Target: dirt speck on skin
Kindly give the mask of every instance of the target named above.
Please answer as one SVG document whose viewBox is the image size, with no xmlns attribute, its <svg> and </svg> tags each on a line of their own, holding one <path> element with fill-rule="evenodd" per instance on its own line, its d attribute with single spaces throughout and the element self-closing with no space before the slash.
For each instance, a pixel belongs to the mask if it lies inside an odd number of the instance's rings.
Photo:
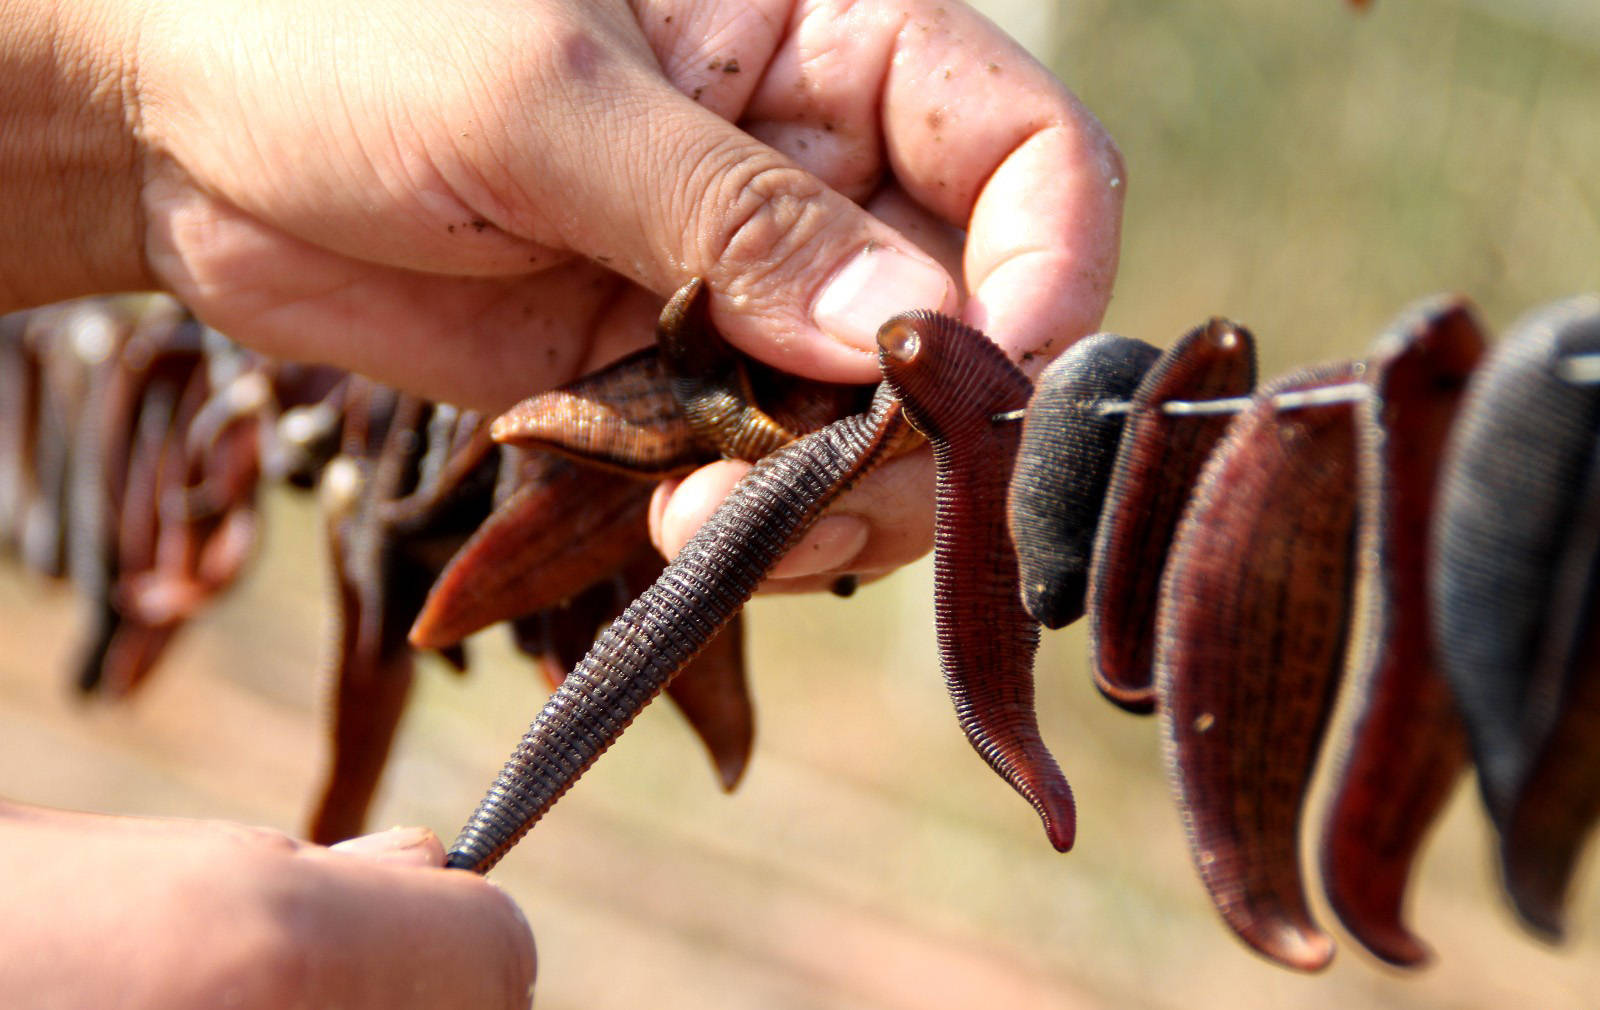
<svg viewBox="0 0 1600 1010">
<path fill-rule="evenodd" d="M 489 222 L 485 219 L 481 218 L 475 218 L 468 223 L 476 232 L 481 233 L 489 226 Z"/>
<path fill-rule="evenodd" d="M 1000 74 L 1002 69 L 998 63 L 992 61 L 988 61 L 985 66 L 986 71 L 991 74 Z"/>
<path fill-rule="evenodd" d="M 830 133 L 834 131 L 835 127 L 831 121 L 825 121 L 822 125 L 823 130 Z"/>
<path fill-rule="evenodd" d="M 740 72 L 740 65 L 736 59 L 729 59 L 722 67 L 723 72 L 729 74 L 735 74 Z"/>
<path fill-rule="evenodd" d="M 692 100 L 698 101 L 703 93 L 705 87 L 701 86 L 698 86 L 693 89 L 691 96 Z"/>
<path fill-rule="evenodd" d="M 937 131 L 941 128 L 944 122 L 944 115 L 941 109 L 929 110 L 925 118 L 927 124 L 932 130 Z"/>
<path fill-rule="evenodd" d="M 456 227 L 454 224 L 447 224 L 447 232 L 451 234 L 455 233 Z"/>
<path fill-rule="evenodd" d="M 708 64 L 707 69 L 713 71 L 717 71 L 722 69 L 723 63 L 719 57 L 718 59 L 714 59 Z"/>
</svg>

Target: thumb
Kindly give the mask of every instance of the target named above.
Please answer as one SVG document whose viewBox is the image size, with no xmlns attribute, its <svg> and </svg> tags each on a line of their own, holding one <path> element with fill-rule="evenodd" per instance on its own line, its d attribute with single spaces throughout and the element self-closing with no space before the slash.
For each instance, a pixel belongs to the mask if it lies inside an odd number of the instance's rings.
<svg viewBox="0 0 1600 1010">
<path fill-rule="evenodd" d="M 891 314 L 915 308 L 957 309 L 957 287 L 940 264 L 904 236 L 787 158 L 657 79 L 628 115 L 616 112 L 617 102 L 595 110 L 582 145 L 571 150 L 573 165 L 586 165 L 585 149 L 625 153 L 565 190 L 575 229 L 563 237 L 568 246 L 664 296 L 695 276 L 705 277 L 711 290 L 713 319 L 728 341 L 775 366 L 816 379 L 865 382 L 877 379 L 875 333 Z"/>
</svg>

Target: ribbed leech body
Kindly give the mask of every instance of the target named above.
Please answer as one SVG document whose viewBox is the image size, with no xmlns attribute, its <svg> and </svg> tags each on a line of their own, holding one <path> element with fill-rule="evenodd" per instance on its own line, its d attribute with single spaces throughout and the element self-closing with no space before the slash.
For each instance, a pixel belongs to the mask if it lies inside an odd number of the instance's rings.
<svg viewBox="0 0 1600 1010">
<path fill-rule="evenodd" d="M 907 417 L 932 443 L 937 471 L 935 558 L 936 614 L 941 666 L 963 730 L 978 753 L 1038 811 L 1053 845 L 1063 852 L 1071 846 L 1076 828 L 1071 790 L 1039 734 L 1034 709 L 1033 666 L 1039 630 L 1019 599 L 1017 559 L 1006 526 L 1005 497 L 1019 436 L 1016 424 L 992 421 L 993 415 L 1025 406 L 1032 390 L 1028 381 L 983 334 L 946 317 L 921 311 L 894 318 L 879 333 L 885 379 L 905 406 Z"/>
<path fill-rule="evenodd" d="M 678 402 L 673 396 L 656 348 L 648 348 L 618 360 L 600 371 L 523 401 L 494 421 L 490 429 L 495 440 L 519 446 L 556 452 L 580 462 L 625 471 L 634 476 L 663 476 L 686 473 L 701 463 L 705 455 L 685 423 Z"/>
<path fill-rule="evenodd" d="M 1481 789 L 1491 816 L 1501 825 L 1554 721 L 1560 703 L 1562 664 L 1545 659 L 1547 650 L 1570 651 L 1572 643 L 1550 641 L 1550 605 L 1587 482 L 1600 416 L 1600 386 L 1570 383 L 1559 374 L 1563 356 L 1600 350 L 1600 298 L 1590 297 L 1560 303 L 1518 323 L 1473 376 L 1447 446 L 1434 534 L 1434 615 L 1440 659 L 1466 722 Z"/>
<path fill-rule="evenodd" d="M 1058 629 L 1084 616 L 1090 555 L 1125 421 L 1124 414 L 1104 412 L 1100 406 L 1109 401 L 1126 401 L 1161 352 L 1144 342 L 1111 334 L 1097 334 L 1076 342 L 1042 373 L 1023 422 L 1007 504 L 1010 534 L 1020 566 L 1020 591 L 1027 611 L 1044 626 Z"/>
<path fill-rule="evenodd" d="M 1089 567 L 1088 612 L 1091 662 L 1095 684 L 1108 699 L 1129 711 L 1147 715 L 1155 704 L 1153 658 L 1159 579 L 1151 574 L 1164 571 L 1177 527 L 1201 469 L 1231 419 L 1228 415 L 1174 416 L 1160 409 L 1169 400 L 1202 401 L 1248 395 L 1256 377 L 1254 339 L 1248 331 L 1223 319 L 1213 319 L 1181 338 L 1149 369 L 1133 395 L 1111 473 Z"/>
<path fill-rule="evenodd" d="M 1434 300 L 1413 308 L 1395 322 L 1367 360 L 1366 379 L 1375 394 L 1357 406 L 1360 498 L 1357 541 L 1364 582 L 1363 648 L 1352 668 L 1351 696 L 1359 700 L 1359 711 L 1339 752 L 1337 782 L 1325 816 L 1320 853 L 1324 888 L 1334 909 L 1351 934 L 1378 957 L 1397 965 L 1416 965 L 1427 959 L 1428 950 L 1402 922 L 1403 901 L 1413 862 L 1428 831 L 1452 793 L 1466 759 L 1464 732 L 1434 655 L 1427 586 L 1428 534 L 1442 449 L 1467 380 L 1482 355 L 1485 337 L 1469 309 L 1457 300 Z"/>
<path fill-rule="evenodd" d="M 1354 499 L 1354 436 L 1349 403 L 1280 412 L 1270 401 L 1275 394 L 1349 381 L 1349 365 L 1300 373 L 1263 388 L 1250 409 L 1238 416 L 1206 466 L 1178 533 L 1162 586 L 1155 663 L 1167 760 L 1198 872 L 1223 918 L 1246 942 L 1270 958 L 1300 970 L 1318 970 L 1333 956 L 1332 941 L 1311 918 L 1299 863 L 1299 818 L 1342 664 L 1348 622 Z"/>
<path fill-rule="evenodd" d="M 486 873 L 622 733 L 653 696 L 739 611 L 769 569 L 845 487 L 893 449 L 898 431 L 898 405 L 881 392 L 869 413 L 848 417 L 788 446 L 758 463 L 649 589 L 604 630 L 592 648 L 545 705 L 455 843 L 447 865 Z"/>
<path fill-rule="evenodd" d="M 1500 857 L 1506 889 L 1524 922 L 1547 937 L 1560 937 L 1565 896 L 1582 843 L 1600 812 L 1600 684 L 1600 647 L 1594 621 L 1600 568 L 1600 386 L 1564 375 L 1570 355 L 1600 353 L 1600 298 L 1592 295 L 1557 303 L 1518 323 L 1479 369 L 1469 388 L 1447 450 L 1436 533 L 1434 608 L 1439 654 L 1465 720 L 1486 806 L 1500 831 Z"/>
<path fill-rule="evenodd" d="M 672 394 L 699 443 L 714 446 L 726 457 L 756 460 L 794 439 L 795 435 L 778 424 L 758 406 L 741 358 L 728 346 L 710 324 L 708 291 L 702 280 L 696 277 L 674 294 L 659 318 L 656 334 L 663 369 L 669 377 Z"/>
</svg>

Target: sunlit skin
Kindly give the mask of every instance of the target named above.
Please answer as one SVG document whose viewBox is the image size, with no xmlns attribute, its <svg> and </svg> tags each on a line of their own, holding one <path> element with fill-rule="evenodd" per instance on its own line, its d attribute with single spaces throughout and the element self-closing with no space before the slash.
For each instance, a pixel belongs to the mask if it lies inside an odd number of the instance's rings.
<svg viewBox="0 0 1600 1010">
<path fill-rule="evenodd" d="M 1040 364 L 1100 322 L 1115 271 L 1125 173 L 1112 141 L 1058 80 L 988 22 L 950 0 L 872 0 L 840 5 L 779 0 L 489 0 L 462 5 L 380 0 L 355 6 L 282 0 L 232 7 L 224 18 L 197 0 L 0 0 L 0 49 L 9 85 L 0 98 L 0 246 L 0 312 L 103 291 L 159 289 L 174 293 L 208 323 L 264 353 L 340 365 L 430 398 L 496 411 L 647 344 L 660 303 L 692 275 L 708 279 L 713 324 L 741 351 L 807 378 L 867 382 L 876 379 L 874 332 L 887 316 L 917 306 L 957 313 Z M 827 588 L 841 572 L 883 573 L 925 553 L 931 543 L 932 464 L 925 455 L 892 462 L 852 492 L 775 574 L 792 588 Z M 743 464 L 715 463 L 656 495 L 650 515 L 655 543 L 671 557 L 737 478 Z"/>
<path fill-rule="evenodd" d="M 884 318 L 908 308 L 941 308 L 994 335 L 1015 361 L 1030 353 L 1038 367 L 1100 322 L 1115 269 L 1125 171 L 1110 138 L 1055 77 L 981 16 L 943 0 L 880 0 L 864 3 L 512 0 L 452 6 L 390 0 L 379 10 L 283 0 L 219 18 L 195 0 L 74 7 L 53 26 L 44 0 L 13 0 L 3 40 L 41 20 L 92 73 L 50 82 L 64 100 L 91 94 L 74 123 L 95 163 L 42 166 L 0 151 L 16 199 L 3 200 L 9 233 L 39 236 L 0 253 L 0 309 L 110 288 L 165 287 L 224 332 L 273 355 L 330 361 L 430 397 L 495 411 L 646 344 L 662 300 L 693 274 L 708 279 L 714 323 L 736 348 L 811 379 L 875 381 L 872 337 Z M 857 490 L 778 574 L 792 580 L 824 571 L 888 571 L 928 550 L 929 461 L 885 469 Z M 652 528 L 658 547 L 673 555 L 743 469 L 716 465 L 663 494 Z M 68 184 L 88 190 L 62 227 L 67 194 L 38 192 Z M 58 234 L 72 246 L 40 251 L 36 244 Z"/>
</svg>

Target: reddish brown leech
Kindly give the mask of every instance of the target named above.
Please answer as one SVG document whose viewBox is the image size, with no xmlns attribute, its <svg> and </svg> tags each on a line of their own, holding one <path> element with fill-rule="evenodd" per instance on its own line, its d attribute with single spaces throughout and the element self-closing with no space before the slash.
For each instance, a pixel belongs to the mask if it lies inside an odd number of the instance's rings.
<svg viewBox="0 0 1600 1010">
<path fill-rule="evenodd" d="M 738 483 L 721 506 L 656 581 L 612 623 L 548 701 L 452 847 L 447 865 L 485 873 L 507 852 L 611 744 L 644 707 L 745 604 L 764 575 L 846 487 L 906 443 L 897 402 L 881 391 L 869 413 L 845 418 L 764 458 Z"/>
<path fill-rule="evenodd" d="M 1354 503 L 1354 436 L 1349 403 L 1282 410 L 1271 400 L 1275 394 L 1348 381 L 1352 367 L 1341 364 L 1291 376 L 1258 392 L 1255 405 L 1236 419 L 1201 474 L 1198 490 L 1181 523 L 1162 585 L 1155 664 L 1168 763 L 1197 868 L 1222 917 L 1253 948 L 1287 966 L 1312 972 L 1325 966 L 1333 954 L 1333 942 L 1310 918 L 1299 863 L 1299 817 L 1342 662 L 1348 621 Z"/>
<path fill-rule="evenodd" d="M 1091 667 L 1097 688 L 1109 699 L 1130 712 L 1147 713 L 1154 710 L 1155 686 L 1152 668 L 1159 581 L 1150 574 L 1164 571 L 1180 518 L 1205 461 L 1232 419 L 1229 415 L 1189 416 L 1169 414 L 1158 408 L 1169 401 L 1202 401 L 1247 395 L 1255 384 L 1255 342 L 1250 332 L 1224 319 L 1213 319 L 1180 339 L 1152 366 L 1133 395 L 1101 515 L 1089 568 L 1088 611 Z"/>
<path fill-rule="evenodd" d="M 1018 565 L 1006 525 L 1006 493 L 1020 435 L 1016 425 L 992 421 L 993 416 L 1023 407 L 1033 391 L 1027 379 L 983 333 L 930 311 L 895 316 L 880 329 L 878 337 L 886 382 L 901 400 L 909 420 L 932 444 L 937 470 L 935 557 L 935 598 L 941 666 L 963 730 L 978 753 L 1038 811 L 1052 844 L 1063 852 L 1071 847 L 1075 832 L 1075 811 L 1070 788 L 1039 734 L 1034 711 L 1033 665 L 1039 629 L 1022 605 L 1018 590 Z"/>
<path fill-rule="evenodd" d="M 1366 379 L 1375 393 L 1359 406 L 1359 505 L 1357 553 L 1365 582 L 1364 653 L 1357 661 L 1350 692 L 1362 706 L 1340 751 L 1338 782 L 1324 822 L 1320 853 L 1324 888 L 1337 915 L 1353 936 L 1377 956 L 1395 965 L 1417 965 L 1428 958 L 1428 949 L 1402 923 L 1402 905 L 1412 864 L 1426 834 L 1452 792 L 1466 758 L 1464 735 L 1446 684 L 1434 661 L 1428 610 L 1428 533 L 1442 448 L 1467 379 L 1483 353 L 1484 336 L 1469 308 L 1457 300 L 1424 303 L 1399 317 L 1367 361 Z"/>
</svg>

